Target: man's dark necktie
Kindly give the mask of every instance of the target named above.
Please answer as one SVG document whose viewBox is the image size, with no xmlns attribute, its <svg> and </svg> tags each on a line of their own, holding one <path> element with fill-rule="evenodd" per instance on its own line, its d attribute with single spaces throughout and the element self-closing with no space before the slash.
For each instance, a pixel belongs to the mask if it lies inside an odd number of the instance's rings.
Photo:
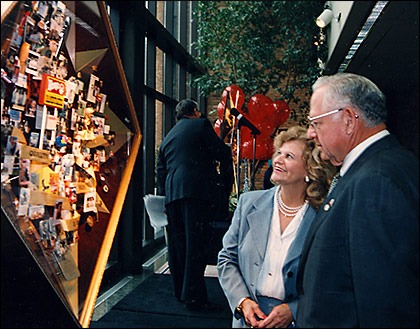
<svg viewBox="0 0 420 329">
<path fill-rule="evenodd" d="M 331 194 L 331 193 L 335 187 L 339 179 L 341 178 L 340 173 L 337 173 L 333 178 L 331 182 L 327 196 Z"/>
</svg>

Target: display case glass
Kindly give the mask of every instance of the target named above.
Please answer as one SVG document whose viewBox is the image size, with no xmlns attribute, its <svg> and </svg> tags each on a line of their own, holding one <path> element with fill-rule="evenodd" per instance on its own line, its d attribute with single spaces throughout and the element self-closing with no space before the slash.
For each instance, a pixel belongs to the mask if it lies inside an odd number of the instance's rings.
<svg viewBox="0 0 420 329">
<path fill-rule="evenodd" d="M 104 1 L 16 1 L 4 9 L 2 1 L 1 36 L 1 205 L 5 218 L 11 222 L 57 293 L 80 322 L 82 327 L 88 327 L 93 313 L 103 274 L 105 270 L 140 143 L 141 134 Z"/>
</svg>

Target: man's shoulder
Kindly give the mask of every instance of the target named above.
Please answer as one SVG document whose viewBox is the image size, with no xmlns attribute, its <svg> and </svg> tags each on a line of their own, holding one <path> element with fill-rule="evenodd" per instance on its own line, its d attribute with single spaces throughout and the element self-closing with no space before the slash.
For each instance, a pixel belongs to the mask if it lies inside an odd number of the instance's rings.
<svg viewBox="0 0 420 329">
<path fill-rule="evenodd" d="M 183 118 L 179 120 L 174 127 L 192 126 L 199 127 L 207 125 L 211 124 L 210 123 L 210 121 L 206 118 Z"/>
<path fill-rule="evenodd" d="M 384 137 L 384 138 L 373 144 L 366 151 L 367 157 L 370 161 L 375 162 L 385 162 L 389 164 L 396 164 L 399 166 L 402 162 L 415 164 L 417 167 L 419 160 L 414 153 L 401 144 L 398 140 L 394 135 L 391 134 Z"/>
</svg>

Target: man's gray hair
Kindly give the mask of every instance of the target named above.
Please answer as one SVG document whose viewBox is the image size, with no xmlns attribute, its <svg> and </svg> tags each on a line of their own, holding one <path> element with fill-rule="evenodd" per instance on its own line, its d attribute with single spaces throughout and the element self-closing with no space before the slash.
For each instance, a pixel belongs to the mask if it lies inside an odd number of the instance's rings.
<svg viewBox="0 0 420 329">
<path fill-rule="evenodd" d="M 326 89 L 324 101 L 334 107 L 341 108 L 346 106 L 350 106 L 357 109 L 358 114 L 366 121 L 367 126 L 372 127 L 386 121 L 387 117 L 386 100 L 385 96 L 375 83 L 363 76 L 351 73 L 338 73 L 330 76 L 322 76 L 312 85 L 312 92 L 324 86 L 328 89 Z"/>
<path fill-rule="evenodd" d="M 195 101 L 191 99 L 184 99 L 179 102 L 176 107 L 176 120 L 180 120 L 181 118 L 185 116 L 189 116 L 194 114 L 194 109 L 198 109 L 198 103 Z"/>
</svg>

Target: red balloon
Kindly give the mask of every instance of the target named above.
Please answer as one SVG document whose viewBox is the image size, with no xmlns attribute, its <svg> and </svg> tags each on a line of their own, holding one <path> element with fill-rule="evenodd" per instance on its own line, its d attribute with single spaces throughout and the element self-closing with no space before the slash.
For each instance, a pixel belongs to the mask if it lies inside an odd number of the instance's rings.
<svg viewBox="0 0 420 329">
<path fill-rule="evenodd" d="M 290 115 L 290 109 L 287 103 L 282 100 L 278 100 L 273 102 L 274 108 L 274 121 L 275 119 L 277 125 L 279 126 L 286 122 Z"/>
<path fill-rule="evenodd" d="M 273 120 L 274 110 L 273 101 L 268 97 L 264 95 L 260 94 L 255 94 L 250 100 L 248 104 L 248 114 L 252 122 L 256 124 L 260 131 L 269 130 L 269 134 L 271 134 L 273 130 L 273 125 L 276 122 Z"/>
<path fill-rule="evenodd" d="M 214 124 L 214 129 L 217 135 L 220 136 L 221 128 L 222 121 L 220 118 L 216 120 Z"/>
<path fill-rule="evenodd" d="M 272 100 L 268 97 L 264 95 L 260 94 L 255 94 L 257 95 L 252 96 L 248 103 L 248 112 L 251 118 L 258 121 L 262 121 L 265 116 L 271 113 L 267 113 L 270 111 L 270 105 L 272 104 Z"/>
<path fill-rule="evenodd" d="M 266 160 L 271 159 L 273 152 L 273 140 L 271 136 L 275 129 L 276 128 L 273 123 L 272 116 L 266 115 L 263 120 L 257 121 L 255 118 L 253 122 L 260 132 L 260 134 L 256 135 L 255 148 L 255 154 L 256 160 Z M 241 159 L 254 159 L 254 137 L 250 129 L 244 126 L 241 130 Z"/>
<path fill-rule="evenodd" d="M 246 117 L 260 130 L 261 134 L 256 136 L 256 160 L 267 160 L 272 158 L 273 151 L 274 151 L 272 135 L 279 125 L 279 116 L 278 112 L 280 108 L 285 108 L 282 103 L 275 104 L 269 97 L 261 94 L 257 94 L 250 98 L 248 105 L 248 113 L 243 115 Z M 241 158 L 246 159 L 253 159 L 254 155 L 253 137 L 249 129 L 243 128 L 241 132 Z M 284 117 L 283 110 L 281 120 Z"/>
<path fill-rule="evenodd" d="M 244 93 L 240 87 L 236 85 L 232 84 L 224 89 L 222 96 L 222 101 L 226 104 L 230 104 L 230 108 L 235 107 L 239 110 L 240 109 L 241 109 L 244 103 L 245 97 Z M 233 104 L 227 103 L 227 101 L 228 91 L 230 95 L 229 100 L 231 99 Z"/>
<path fill-rule="evenodd" d="M 219 102 L 219 103 L 217 107 L 218 117 L 218 118 L 222 120 L 223 120 L 225 107 L 225 103 L 226 102 L 223 101 Z"/>
<path fill-rule="evenodd" d="M 268 130 L 261 132 L 261 135 L 256 135 L 255 148 L 256 149 L 255 153 L 256 160 L 266 160 L 271 159 L 273 152 L 273 141 L 268 133 Z M 250 130 L 242 127 L 241 132 L 241 153 L 240 155 L 241 159 L 248 159 L 252 160 L 254 157 L 254 143 L 253 136 Z"/>
</svg>

